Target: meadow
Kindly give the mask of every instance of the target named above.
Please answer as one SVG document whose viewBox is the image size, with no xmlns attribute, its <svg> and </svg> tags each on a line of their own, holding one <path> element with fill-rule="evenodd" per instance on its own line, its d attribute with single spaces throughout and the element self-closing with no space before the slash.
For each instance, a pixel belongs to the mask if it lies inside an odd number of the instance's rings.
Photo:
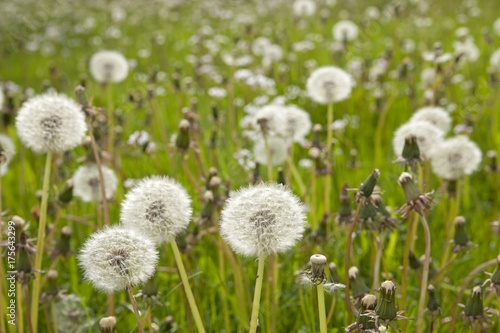
<svg viewBox="0 0 500 333">
<path fill-rule="evenodd" d="M 500 186 L 497 156 L 500 151 L 500 21 L 497 1 L 477 0 L 442 1 L 330 0 L 182 1 L 178 0 L 124 1 L 5 0 L 0 9 L 0 212 L 1 232 L 0 332 L 32 332 L 364 332 L 500 332 Z M 70 108 L 76 115 L 61 117 Z"/>
</svg>

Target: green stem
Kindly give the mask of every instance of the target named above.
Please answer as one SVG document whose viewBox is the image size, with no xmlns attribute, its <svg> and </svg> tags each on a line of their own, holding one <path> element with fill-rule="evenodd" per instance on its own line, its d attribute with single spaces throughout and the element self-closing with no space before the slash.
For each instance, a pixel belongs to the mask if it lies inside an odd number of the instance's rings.
<svg viewBox="0 0 500 333">
<path fill-rule="evenodd" d="M 429 271 L 431 250 L 431 238 L 430 231 L 426 217 L 422 214 L 421 221 L 424 230 L 425 248 L 425 257 L 423 263 L 421 282 L 420 291 L 420 297 L 419 302 L 417 319 L 416 326 L 416 333 L 423 333 L 423 322 L 425 310 L 425 301 L 427 292 L 427 288 Z"/>
<path fill-rule="evenodd" d="M 49 150 L 47 153 L 44 174 L 42 192 L 42 197 L 40 211 L 40 216 L 38 230 L 36 254 L 35 265 L 34 270 L 35 278 L 33 283 L 33 287 L 31 303 L 31 322 L 33 326 L 33 332 L 37 333 L 38 329 L 38 310 L 40 294 L 41 279 L 40 274 L 42 264 L 42 260 L 44 252 L 45 234 L 47 215 L 47 211 L 49 191 L 50 176 L 53 153 Z"/>
<path fill-rule="evenodd" d="M 323 285 L 322 283 L 317 286 L 318 305 L 320 328 L 320 333 L 327 333 L 326 314 L 325 306 L 324 291 Z"/>
<path fill-rule="evenodd" d="M 138 329 L 140 333 L 144 333 L 144 329 L 142 321 L 138 310 L 137 303 L 133 294 L 132 289 L 130 285 L 129 284 L 126 288 L 128 294 L 133 308 L 134 314 L 135 314 L 138 326 Z"/>
<path fill-rule="evenodd" d="M 170 243 L 181 279 L 191 311 L 195 321 L 199 333 L 204 333 L 205 331 L 201 317 L 195 301 L 193 293 L 189 284 L 188 278 L 181 257 L 176 241 L 172 239 L 169 243 Z"/>
<path fill-rule="evenodd" d="M 267 172 L 267 174 L 268 182 L 271 182 L 273 178 L 273 173 L 271 159 L 271 151 L 269 145 L 268 139 L 266 134 L 264 134 L 263 137 L 265 148 L 267 164 L 266 162 Z"/>
<path fill-rule="evenodd" d="M 253 303 L 252 308 L 252 312 L 250 324 L 250 328 L 249 333 L 254 333 L 257 331 L 258 323 L 258 319 L 260 304 L 261 292 L 262 288 L 262 284 L 264 276 L 263 274 L 264 270 L 264 265 L 266 257 L 265 253 L 261 253 L 258 259 L 258 270 L 256 280 Z"/>
<path fill-rule="evenodd" d="M 306 190 L 306 187 L 300 173 L 296 167 L 293 161 L 293 151 L 291 148 L 290 151 L 287 157 L 287 161 L 290 172 L 291 171 L 293 178 L 296 182 L 299 188 L 301 198 L 303 196 Z"/>
<path fill-rule="evenodd" d="M 325 191 L 324 200 L 324 209 L 325 214 L 329 214 L 330 212 L 331 186 L 332 178 L 331 174 L 331 170 L 333 165 L 333 157 L 331 153 L 332 140 L 333 136 L 333 132 L 332 125 L 334 117 L 333 107 L 333 103 L 328 104 L 327 119 L 327 136 L 326 149 L 327 149 L 326 153 L 328 169 L 326 177 Z"/>
<path fill-rule="evenodd" d="M 352 307 L 350 299 L 350 282 L 349 277 L 350 259 L 352 248 L 352 236 L 354 232 L 362 205 L 362 203 L 359 203 L 349 230 L 347 237 L 346 245 L 345 266 L 345 291 L 347 314 L 347 320 L 350 324 L 352 321 Z"/>
<path fill-rule="evenodd" d="M 115 128 L 114 110 L 112 94 L 111 84 L 108 83 L 106 86 L 107 106 L 108 134 L 107 151 L 111 157 L 113 161 L 114 135 Z"/>
<path fill-rule="evenodd" d="M 373 281 L 373 285 L 372 289 L 376 291 L 376 288 L 379 284 L 380 268 L 383 249 L 386 235 L 388 234 L 385 230 L 380 233 L 378 244 L 376 244 L 378 242 L 374 238 L 374 242 L 377 248 L 375 261 L 374 268 Z"/>
</svg>

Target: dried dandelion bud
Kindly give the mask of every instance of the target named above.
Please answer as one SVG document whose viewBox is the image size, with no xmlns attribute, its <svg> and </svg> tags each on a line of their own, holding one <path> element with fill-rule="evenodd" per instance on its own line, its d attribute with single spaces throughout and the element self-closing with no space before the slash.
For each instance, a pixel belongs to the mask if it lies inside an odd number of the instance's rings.
<svg viewBox="0 0 500 333">
<path fill-rule="evenodd" d="M 499 295 L 500 297 L 500 255 L 498 256 L 497 257 L 497 265 L 493 273 L 490 278 L 491 285 L 493 286 L 498 296 Z"/>
<path fill-rule="evenodd" d="M 121 222 L 124 227 L 138 230 L 148 236 L 157 244 L 168 242 L 173 239 L 187 228 L 192 215 L 191 200 L 188 193 L 180 183 L 168 177 L 158 176 L 154 176 L 140 181 L 131 191 L 127 193 L 123 202 L 120 217 Z"/>
<path fill-rule="evenodd" d="M 396 285 L 391 280 L 386 280 L 381 284 L 380 291 L 380 295 L 375 311 L 378 317 L 384 321 L 391 321 L 396 319 L 397 315 L 397 311 L 395 301 L 395 295 Z"/>
<path fill-rule="evenodd" d="M 371 294 L 367 294 L 361 299 L 359 313 L 357 317 L 356 324 L 357 327 L 361 327 L 366 333 L 367 330 L 376 329 L 375 320 L 365 313 L 368 311 L 374 311 L 377 304 L 377 297 Z"/>
<path fill-rule="evenodd" d="M 306 222 L 305 210 L 303 205 L 300 201 L 287 187 L 276 184 L 261 184 L 244 188 L 236 192 L 227 200 L 223 209 L 220 224 L 222 236 L 234 251 L 245 256 L 258 256 L 262 254 L 268 255 L 287 251 L 301 238 L 305 228 Z"/>
<path fill-rule="evenodd" d="M 178 127 L 179 131 L 176 138 L 176 147 L 180 150 L 186 150 L 189 148 L 190 142 L 190 126 L 191 126 L 188 120 L 184 119 L 183 118 L 180 122 Z"/>
<path fill-rule="evenodd" d="M 84 273 L 85 279 L 89 281 L 98 289 L 107 293 L 123 290 L 129 286 L 133 286 L 141 284 L 147 281 L 154 273 L 158 259 L 158 253 L 153 242 L 145 236 L 132 229 L 126 229 L 120 226 L 107 227 L 101 231 L 95 233 L 86 241 L 81 250 L 78 259 Z"/>
<path fill-rule="evenodd" d="M 53 297 L 57 296 L 59 292 L 59 288 L 57 284 L 58 275 L 57 271 L 53 270 L 49 270 L 46 275 L 47 281 L 45 288 L 45 293 L 47 296 L 51 296 Z"/>
<path fill-rule="evenodd" d="M 420 159 L 424 160 L 433 157 L 435 146 L 443 141 L 444 134 L 442 130 L 438 128 L 429 122 L 425 121 L 411 121 L 398 128 L 394 134 L 393 141 L 393 149 L 396 156 L 401 158 L 407 136 L 415 136 L 418 147 L 419 147 Z"/>
<path fill-rule="evenodd" d="M 399 211 L 405 219 L 407 218 L 411 210 L 415 211 L 421 215 L 427 210 L 429 210 L 433 202 L 431 197 L 432 193 L 427 193 L 423 194 L 417 187 L 413 181 L 413 177 L 408 172 L 403 172 L 400 177 L 398 182 L 403 189 L 406 199 L 406 204 L 401 207 Z"/>
<path fill-rule="evenodd" d="M 61 255 L 65 257 L 68 256 L 71 252 L 70 241 L 72 234 L 72 229 L 68 226 L 66 226 L 61 229 L 61 233 L 60 237 L 57 242 L 52 256 Z"/>
<path fill-rule="evenodd" d="M 99 171 L 97 165 L 93 164 L 80 166 L 76 171 L 72 178 L 73 184 L 73 195 L 85 202 L 98 202 L 103 200 L 100 182 Z M 118 182 L 117 178 L 113 170 L 105 166 L 101 165 L 101 170 L 103 175 L 106 200 L 109 200 L 113 198 L 117 188 Z"/>
<path fill-rule="evenodd" d="M 331 281 L 335 283 L 337 283 L 341 281 L 339 276 L 338 273 L 337 267 L 335 263 L 334 262 L 330 262 L 328 266 L 328 269 L 330 273 Z"/>
<path fill-rule="evenodd" d="M 471 242 L 466 230 L 465 223 L 465 218 L 461 216 L 456 217 L 454 222 L 455 230 L 453 240 L 453 252 L 456 253 L 462 250 L 464 251 L 468 249 L 472 246 L 472 242 Z"/>
<path fill-rule="evenodd" d="M 108 316 L 110 317 L 105 317 L 100 320 L 99 323 L 99 329 L 101 333 L 111 333 L 115 332 L 116 324 L 116 317 L 112 316 Z"/>
<path fill-rule="evenodd" d="M 475 286 L 472 290 L 470 298 L 467 301 L 464 308 L 463 315 L 468 321 L 472 323 L 476 320 L 484 319 L 485 316 L 483 304 L 483 295 L 481 286 Z"/>
<path fill-rule="evenodd" d="M 417 138 L 414 134 L 409 134 L 405 139 L 404 147 L 400 158 L 396 159 L 396 162 L 399 162 L 403 164 L 407 164 L 414 168 L 418 164 L 422 162 L 422 158 L 420 156 L 420 151 L 417 142 Z"/>
<path fill-rule="evenodd" d="M 348 185 L 349 184 L 345 183 L 342 188 L 340 192 L 339 199 L 340 197 L 340 204 L 339 211 L 336 217 L 336 219 L 337 223 L 342 224 L 347 224 L 351 223 L 352 219 L 352 211 L 351 200 L 349 196 L 348 189 Z"/>
<path fill-rule="evenodd" d="M 362 198 L 360 197 L 368 198 L 371 196 L 374 190 L 378 180 L 380 176 L 380 173 L 378 169 L 374 169 L 370 175 L 361 185 L 356 195 L 358 201 Z"/>
<path fill-rule="evenodd" d="M 49 151 L 58 152 L 63 152 L 72 149 L 81 144 L 87 128 L 84 115 L 79 104 L 65 95 L 61 94 L 47 93 L 32 98 L 25 102 L 20 109 L 16 118 L 16 128 L 19 136 L 24 145 L 31 149 L 36 153 L 45 153 Z"/>
<path fill-rule="evenodd" d="M 99 51 L 91 57 L 89 64 L 90 73 L 95 80 L 102 83 L 117 83 L 126 79 L 129 70 L 129 66 L 126 58 L 121 53 L 114 51 Z"/>
<path fill-rule="evenodd" d="M 437 298 L 435 287 L 431 284 L 429 284 L 427 289 L 428 293 L 428 299 L 426 311 L 429 315 L 433 318 L 437 317 L 440 313 L 441 312 L 441 308 L 439 302 Z"/>
<path fill-rule="evenodd" d="M 74 187 L 72 179 L 68 179 L 66 182 L 64 189 L 60 192 L 58 196 L 58 200 L 62 203 L 66 204 L 70 202 L 73 198 L 73 187 Z"/>
<path fill-rule="evenodd" d="M 360 275 L 360 271 L 359 270 L 356 266 L 353 266 L 349 268 L 348 276 L 349 274 L 350 285 L 351 291 L 354 298 L 360 299 L 365 295 L 369 293 L 370 291 L 369 287 L 367 286 Z"/>
</svg>

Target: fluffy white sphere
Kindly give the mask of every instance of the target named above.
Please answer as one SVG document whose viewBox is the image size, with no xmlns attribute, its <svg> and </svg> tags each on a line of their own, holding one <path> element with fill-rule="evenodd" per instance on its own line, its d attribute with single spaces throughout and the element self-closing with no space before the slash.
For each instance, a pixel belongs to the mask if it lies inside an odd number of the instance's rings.
<svg viewBox="0 0 500 333">
<path fill-rule="evenodd" d="M 169 177 L 156 176 L 141 180 L 131 191 L 127 193 L 125 199 L 122 203 L 121 215 L 120 219 L 124 227 L 137 229 L 151 238 L 154 242 L 158 244 L 172 240 L 180 233 L 184 231 L 189 223 L 192 215 L 191 200 L 187 192 L 182 185 Z"/>
<path fill-rule="evenodd" d="M 435 152 L 431 159 L 431 165 L 434 173 L 441 178 L 448 180 L 456 180 L 472 173 L 477 170 L 481 162 L 482 157 L 482 153 L 477 144 L 465 136 L 458 136 L 444 141 L 436 147 Z"/>
<path fill-rule="evenodd" d="M 262 254 L 268 255 L 286 252 L 302 237 L 306 223 L 306 218 L 304 206 L 300 201 L 287 187 L 276 184 L 261 184 L 255 186 L 251 186 L 241 189 L 235 193 L 227 200 L 223 209 L 220 223 L 221 235 L 234 251 L 245 256 L 258 256 Z"/>
<path fill-rule="evenodd" d="M 322 104 L 327 104 L 344 100 L 350 96 L 354 82 L 350 74 L 339 68 L 334 66 L 324 66 L 326 67 L 321 67 L 312 72 L 307 81 L 306 88 L 309 97 L 316 102 Z"/>
<path fill-rule="evenodd" d="M 444 108 L 436 106 L 427 106 L 429 107 L 424 107 L 417 110 L 413 115 L 409 121 L 425 121 L 429 122 L 440 129 L 445 133 L 449 131 L 451 127 L 451 118 L 448 112 Z"/>
<path fill-rule="evenodd" d="M 83 270 L 85 279 L 89 281 L 98 289 L 108 293 L 123 290 L 128 286 L 133 286 L 141 284 L 147 281 L 154 273 L 158 259 L 158 253 L 153 242 L 148 238 L 134 230 L 124 228 L 120 226 L 113 226 L 93 234 L 85 243 L 82 248 L 78 257 L 79 263 Z"/>
<path fill-rule="evenodd" d="M 498 50 L 494 51 L 490 58 L 490 64 L 495 70 L 500 71 L 500 49 L 496 49 Z"/>
<path fill-rule="evenodd" d="M 25 102 L 21 107 L 16 118 L 16 126 L 17 132 L 23 144 L 37 153 L 45 153 L 49 151 L 60 152 L 69 150 L 81 144 L 87 128 L 84 114 L 81 109 L 81 106 L 73 100 L 62 94 L 45 93 L 32 98 Z"/>
<path fill-rule="evenodd" d="M 286 160 L 290 143 L 290 141 L 282 137 L 275 136 L 271 136 L 267 138 L 270 152 L 270 164 L 274 166 L 283 164 Z M 265 143 L 264 139 L 261 137 L 256 140 L 254 146 L 254 153 L 255 161 L 262 165 L 268 165 L 268 160 Z"/>
<path fill-rule="evenodd" d="M 296 16 L 311 16 L 315 14 L 316 10 L 316 4 L 314 1 L 310 0 L 295 0 L 293 4 L 293 11 Z"/>
<path fill-rule="evenodd" d="M 420 153 L 420 157 L 423 159 L 427 159 L 431 157 L 433 153 L 433 151 L 439 143 L 443 141 L 444 135 L 443 131 L 427 121 L 411 121 L 400 126 L 396 131 L 393 138 L 393 149 L 397 157 L 401 156 L 405 144 L 405 140 L 408 136 L 412 135 L 416 137 Z"/>
<path fill-rule="evenodd" d="M 8 166 L 11 160 L 15 154 L 15 145 L 11 138 L 5 135 L 1 134 L 0 135 L 0 151 L 3 151 L 4 155 L 6 159 L 3 163 L 0 163 L 0 176 L 1 176 L 5 175 L 8 169 Z"/>
<path fill-rule="evenodd" d="M 127 60 L 121 53 L 114 51 L 99 51 L 92 56 L 89 63 L 90 73 L 94 79 L 100 82 L 107 83 L 111 82 L 116 83 L 120 82 L 126 79 L 129 70 L 129 66 Z"/>
<path fill-rule="evenodd" d="M 73 180 L 73 195 L 85 202 L 98 202 L 102 200 L 100 181 L 98 169 L 95 164 L 89 164 L 78 168 L 72 178 Z M 101 166 L 105 187 L 106 200 L 109 200 L 113 198 L 117 188 L 118 180 L 113 170 L 105 166 Z"/>
<path fill-rule="evenodd" d="M 359 31 L 358 26 L 353 22 L 349 20 L 341 20 L 334 25 L 332 31 L 334 40 L 339 41 L 350 41 L 356 39 L 358 35 Z"/>
<path fill-rule="evenodd" d="M 311 129 L 312 125 L 309 114 L 305 111 L 298 107 L 293 105 L 285 106 L 284 121 L 284 131 L 285 137 L 293 140 L 294 141 L 299 141 L 303 140 L 306 135 L 308 135 Z"/>
</svg>

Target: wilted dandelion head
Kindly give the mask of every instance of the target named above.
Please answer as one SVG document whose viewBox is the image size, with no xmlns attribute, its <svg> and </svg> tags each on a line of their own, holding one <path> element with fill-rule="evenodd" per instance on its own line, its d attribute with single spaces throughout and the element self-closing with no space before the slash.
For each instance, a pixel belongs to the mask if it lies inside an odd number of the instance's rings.
<svg viewBox="0 0 500 333">
<path fill-rule="evenodd" d="M 393 138 L 393 150 L 399 158 L 402 154 L 406 138 L 411 135 L 415 137 L 419 148 L 420 156 L 421 160 L 427 159 L 431 157 L 435 148 L 443 139 L 444 135 L 443 131 L 428 121 L 411 121 L 400 126 L 396 131 Z"/>
<path fill-rule="evenodd" d="M 85 243 L 80 251 L 79 258 L 79 264 L 83 269 L 85 278 L 93 284 L 96 288 L 108 293 L 125 289 L 128 286 L 134 286 L 145 282 L 153 275 L 158 259 L 158 253 L 153 242 L 148 238 L 135 230 L 124 228 L 120 226 L 113 226 L 93 234 Z"/>
<path fill-rule="evenodd" d="M 34 97 L 25 102 L 21 107 L 16 118 L 16 128 L 19 136 L 24 145 L 25 145 L 37 153 L 45 153 L 49 151 L 60 152 L 67 151 L 81 144 L 82 140 L 87 129 L 85 118 L 80 106 L 73 100 L 62 94 L 46 93 Z"/>
<path fill-rule="evenodd" d="M 287 187 L 277 184 L 258 184 L 260 185 L 246 187 L 236 192 L 227 200 L 223 209 L 220 223 L 221 235 L 234 251 L 245 256 L 258 256 L 262 254 L 268 255 L 288 251 L 302 236 L 306 222 L 306 218 L 304 206 L 300 201 Z"/>
<path fill-rule="evenodd" d="M 123 201 L 120 218 L 123 225 L 128 228 L 133 228 L 137 229 L 149 237 L 157 244 L 169 241 L 185 230 L 190 220 L 192 214 L 191 201 L 189 195 L 182 185 L 169 177 L 155 176 L 154 177 L 146 178 L 141 181 L 128 193 Z"/>
<path fill-rule="evenodd" d="M 293 11 L 296 16 L 313 16 L 316 11 L 316 4 L 314 1 L 310 0 L 295 0 L 293 4 Z"/>
<path fill-rule="evenodd" d="M 104 83 L 117 83 L 125 80 L 128 74 L 129 68 L 127 60 L 121 53 L 114 51 L 99 51 L 92 56 L 89 63 L 90 72 L 93 78 L 98 81 Z"/>
<path fill-rule="evenodd" d="M 410 121 L 425 121 L 429 122 L 441 130 L 446 133 L 450 130 L 451 124 L 451 118 L 448 112 L 443 108 L 435 106 L 427 106 L 429 107 L 424 107 L 416 111 L 412 117 L 411 117 Z"/>
<path fill-rule="evenodd" d="M 73 195 L 85 202 L 98 202 L 102 200 L 100 181 L 98 167 L 94 164 L 90 164 L 88 165 L 80 166 L 76 171 L 72 178 L 73 182 Z M 118 180 L 113 170 L 105 166 L 101 166 L 101 168 L 103 175 L 106 198 L 108 200 L 113 198 L 117 188 Z"/>
<path fill-rule="evenodd" d="M 8 166 L 11 160 L 15 154 L 15 145 L 13 141 L 8 136 L 1 134 L 0 135 L 0 155 L 1 153 L 0 160 L 0 176 L 1 176 L 5 175 L 8 169 Z"/>
<path fill-rule="evenodd" d="M 307 81 L 306 88 L 309 97 L 316 102 L 322 104 L 327 104 L 344 100 L 350 96 L 354 82 L 351 76 L 343 70 L 334 66 L 324 66 L 326 67 L 321 67 L 312 72 Z"/>
<path fill-rule="evenodd" d="M 358 35 L 359 31 L 358 26 L 353 22 L 349 20 L 341 20 L 334 25 L 332 31 L 334 40 L 339 41 L 350 41 L 356 39 Z"/>
<path fill-rule="evenodd" d="M 457 136 L 441 143 L 437 146 L 434 154 L 431 160 L 432 169 L 435 174 L 440 177 L 447 180 L 456 180 L 466 175 L 470 175 L 477 170 L 481 162 L 482 157 L 482 153 L 477 144 L 465 136 Z"/>
<path fill-rule="evenodd" d="M 270 155 L 270 164 L 274 166 L 279 165 L 285 162 L 287 155 L 289 146 L 289 142 L 283 138 L 274 136 L 267 138 L 267 144 L 269 145 Z M 267 157 L 265 140 L 262 138 L 260 138 L 255 141 L 254 149 L 254 153 L 255 161 L 263 165 L 268 165 L 268 157 Z"/>
</svg>

